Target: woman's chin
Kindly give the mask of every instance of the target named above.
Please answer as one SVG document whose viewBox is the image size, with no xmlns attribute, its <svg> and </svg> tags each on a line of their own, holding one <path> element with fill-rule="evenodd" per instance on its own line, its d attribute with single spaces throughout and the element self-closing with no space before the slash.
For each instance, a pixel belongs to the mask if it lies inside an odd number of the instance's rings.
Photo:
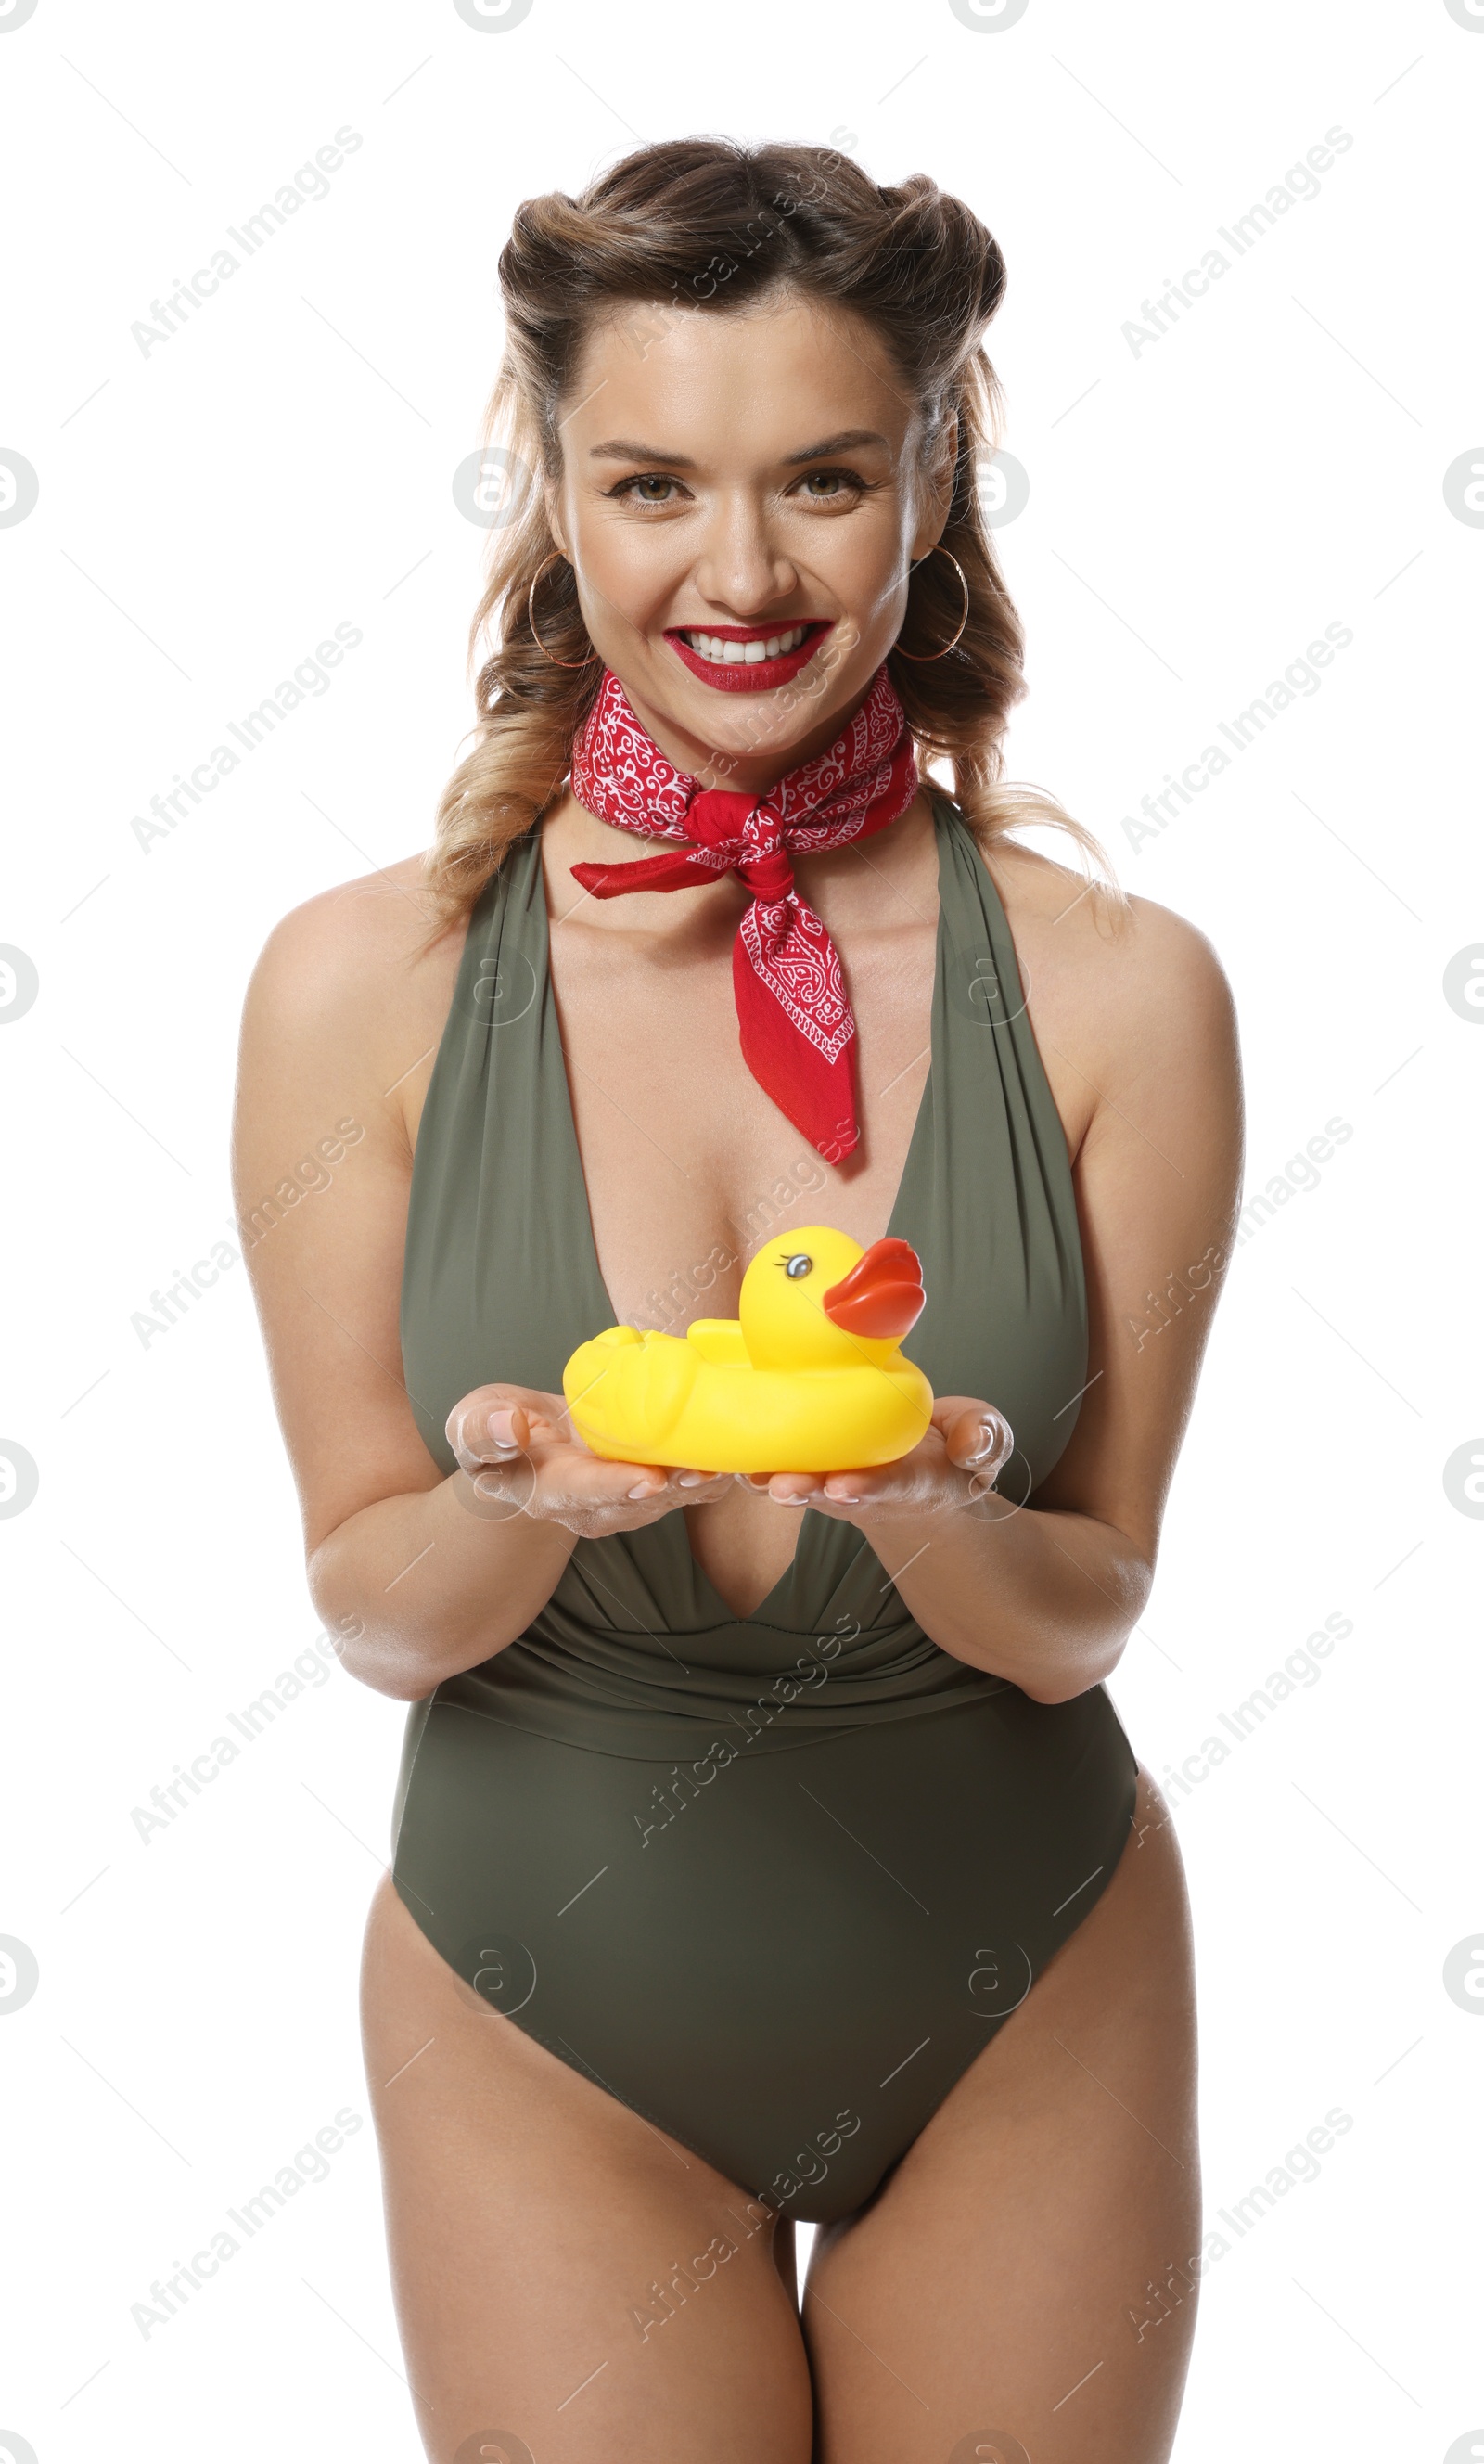
<svg viewBox="0 0 1484 2464">
<path fill-rule="evenodd" d="M 648 690 L 644 695 L 654 724 L 683 734 L 713 754 L 742 760 L 787 753 L 794 746 L 815 739 L 832 717 L 847 715 L 868 691 L 875 666 L 854 677 L 817 664 L 803 670 L 796 680 L 773 689 L 740 693 L 715 690 L 697 679 L 664 672 L 663 661 L 648 661 Z"/>
</svg>

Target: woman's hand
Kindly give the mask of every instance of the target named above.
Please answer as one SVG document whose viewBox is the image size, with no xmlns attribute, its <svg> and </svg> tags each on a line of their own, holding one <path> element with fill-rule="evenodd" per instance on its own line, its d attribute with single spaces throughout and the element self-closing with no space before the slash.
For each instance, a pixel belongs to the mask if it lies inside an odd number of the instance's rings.
<svg viewBox="0 0 1484 2464">
<path fill-rule="evenodd" d="M 500 1519 L 522 1512 L 536 1521 L 559 1524 L 579 1538 L 597 1539 L 646 1527 L 685 1504 L 710 1502 L 726 1491 L 729 1475 L 609 1460 L 592 1453 L 573 1428 L 565 1397 L 508 1384 L 491 1384 L 472 1391 L 450 1412 L 445 1433 L 457 1457 L 465 1505 L 483 1519 Z"/>
<path fill-rule="evenodd" d="M 961 1397 L 937 1397 L 928 1430 L 913 1450 L 890 1464 L 827 1474 L 791 1473 L 739 1475 L 778 1504 L 805 1506 L 865 1529 L 875 1522 L 924 1517 L 978 1502 L 989 1493 L 1014 1448 L 1014 1435 L 1006 1417 L 986 1400 Z M 1007 1499 L 1004 1511 L 1015 1510 Z"/>
</svg>

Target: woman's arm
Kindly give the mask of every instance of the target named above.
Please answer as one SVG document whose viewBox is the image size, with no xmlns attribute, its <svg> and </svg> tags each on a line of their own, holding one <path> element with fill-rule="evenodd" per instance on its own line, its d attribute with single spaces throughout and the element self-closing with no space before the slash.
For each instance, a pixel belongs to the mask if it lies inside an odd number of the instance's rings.
<svg viewBox="0 0 1484 2464">
<path fill-rule="evenodd" d="M 313 900 L 275 928 L 251 980 L 245 1007 L 234 1139 L 234 1183 L 244 1243 L 263 1326 L 277 1409 L 299 1488 L 311 1594 L 351 1673 L 384 1693 L 409 1702 L 506 1647 L 552 1595 L 577 1537 L 637 1528 L 676 1507 L 678 1473 L 602 1462 L 573 1441 L 562 1399 L 513 1387 L 477 1387 L 450 1415 L 449 1435 L 462 1467 L 446 1478 L 427 1452 L 404 1392 L 400 1343 L 400 1293 L 415 1124 L 451 998 L 458 944 L 419 955 L 426 926 L 416 860 Z M 687 1500 L 715 1493 L 706 1483 L 687 1487 Z M 524 1411 L 513 1429 L 491 1414 Z"/>
<path fill-rule="evenodd" d="M 843 1515 L 863 1529 L 923 1631 L 951 1655 L 1007 1677 L 1039 1702 L 1063 1702 L 1103 1680 L 1117 1663 L 1152 1586 L 1162 1514 L 1231 1249 L 1241 1181 L 1242 1114 L 1238 1046 L 1231 992 L 1211 946 L 1196 928 L 1155 903 L 1136 898 L 1128 927 L 1107 940 L 1093 931 L 1083 901 L 1074 961 L 1058 989 L 1058 1060 L 1090 1081 L 1098 1099 L 1074 1167 L 1089 1296 L 1088 1376 L 1073 1438 L 1027 1509 L 991 1491 L 968 1467 L 978 1407 L 971 1397 L 939 1397 L 934 1429 L 899 1467 L 832 1477 L 813 1492 L 802 1479 L 775 1477 L 772 1494 L 804 1493 L 815 1509 Z M 1034 972 L 1031 1002 L 1039 1045 L 1049 1056 L 1046 1026 L 1035 1015 Z"/>
</svg>

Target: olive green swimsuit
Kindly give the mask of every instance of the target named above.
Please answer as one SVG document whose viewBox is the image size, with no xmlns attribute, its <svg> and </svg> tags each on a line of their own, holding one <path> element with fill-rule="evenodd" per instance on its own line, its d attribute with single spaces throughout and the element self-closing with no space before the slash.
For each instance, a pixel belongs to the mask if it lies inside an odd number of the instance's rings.
<svg viewBox="0 0 1484 2464">
<path fill-rule="evenodd" d="M 1136 1760 L 1102 1685 L 1050 1706 L 928 1640 L 856 1528 L 802 1509 L 794 1561 L 752 1617 L 733 1616 L 695 1560 L 679 1507 L 645 1529 L 576 1544 L 552 1598 L 514 1641 L 411 1707 L 394 1814 L 394 1886 L 427 1938 L 494 2009 L 754 2196 L 801 2220 L 837 2220 L 865 2202 L 1107 1884 L 1133 1820 Z M 517 844 L 475 907 L 418 1135 L 401 1304 L 405 1386 L 433 1460 L 451 1473 L 446 1416 L 474 1387 L 501 1380 L 556 1392 L 571 1350 L 616 1321 L 596 1254 L 548 961 L 548 924 L 538 831 Z M 957 809 L 935 802 L 940 897 L 930 1068 L 888 1229 L 921 1256 L 928 1305 L 904 1348 L 939 1391 L 985 1396 L 1005 1412 L 1017 1440 L 997 1489 L 1026 1503 L 1069 1441 L 1087 1371 L 1084 1266 L 1065 1138 L 1022 1001 L 1012 936 L 995 887 Z M 830 1193 L 783 1182 L 754 1237 L 830 1217 Z M 993 1658 L 994 1603 L 986 1594 L 983 1635 Z"/>
</svg>

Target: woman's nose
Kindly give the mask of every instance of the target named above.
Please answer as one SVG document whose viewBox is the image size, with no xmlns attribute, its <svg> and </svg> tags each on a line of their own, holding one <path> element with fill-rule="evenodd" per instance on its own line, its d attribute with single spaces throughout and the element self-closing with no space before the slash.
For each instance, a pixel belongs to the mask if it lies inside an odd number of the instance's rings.
<svg viewBox="0 0 1484 2464">
<path fill-rule="evenodd" d="M 782 544 L 772 536 L 765 515 L 754 504 L 734 502 L 716 507 L 696 564 L 695 578 L 701 593 L 711 606 L 727 609 L 730 617 L 741 624 L 759 620 L 798 589 L 797 570 Z"/>
</svg>

